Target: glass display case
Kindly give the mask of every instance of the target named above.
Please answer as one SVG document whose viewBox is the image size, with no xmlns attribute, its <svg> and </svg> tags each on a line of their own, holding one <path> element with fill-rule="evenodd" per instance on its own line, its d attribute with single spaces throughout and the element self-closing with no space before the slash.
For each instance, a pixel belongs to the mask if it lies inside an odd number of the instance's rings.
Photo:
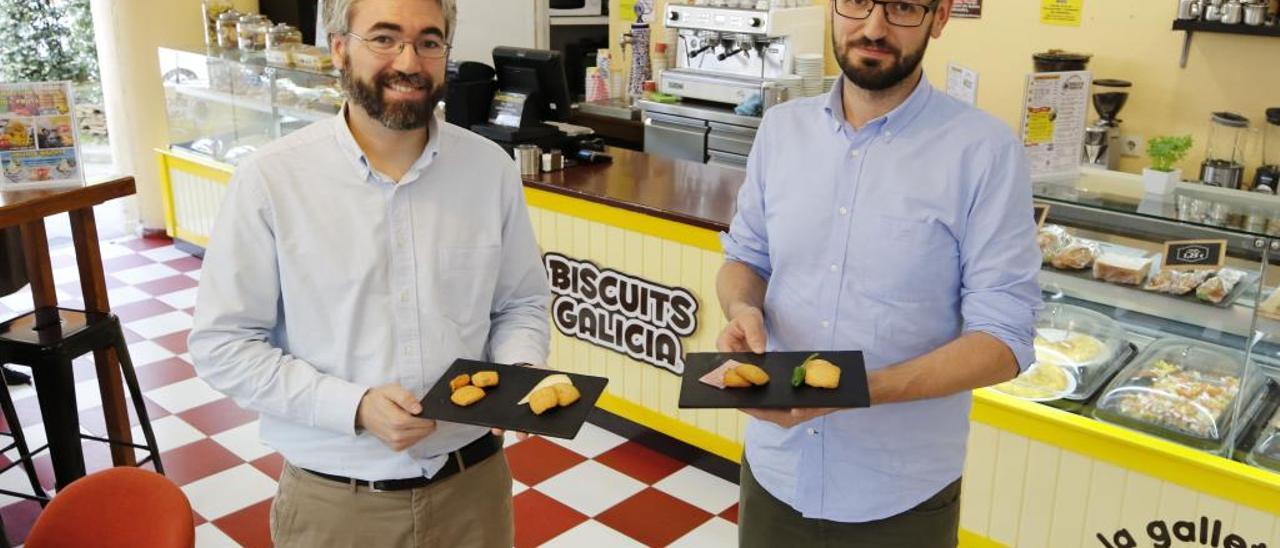
<svg viewBox="0 0 1280 548">
<path fill-rule="evenodd" d="M 1034 182 L 1035 201 L 1051 208 L 1038 237 L 1044 260 L 1040 280 L 1047 304 L 1037 327 L 1037 365 L 1014 381 L 995 387 L 997 391 L 1061 408 L 1227 458 L 1273 469 L 1280 439 L 1275 419 L 1280 373 L 1280 275 L 1273 266 L 1280 263 L 1280 197 L 1183 183 L 1169 196 L 1144 195 L 1140 177 L 1115 172 L 1086 170 L 1077 179 Z M 1161 268 L 1165 242 L 1212 239 L 1225 242 L 1225 263 L 1217 268 L 1194 271 Z"/>
<path fill-rule="evenodd" d="M 336 71 L 287 66 L 267 62 L 267 52 L 199 47 L 185 48 L 159 48 L 160 67 L 165 90 L 170 147 L 198 154 L 209 159 L 233 165 L 269 141 L 337 113 L 343 100 Z"/>
</svg>

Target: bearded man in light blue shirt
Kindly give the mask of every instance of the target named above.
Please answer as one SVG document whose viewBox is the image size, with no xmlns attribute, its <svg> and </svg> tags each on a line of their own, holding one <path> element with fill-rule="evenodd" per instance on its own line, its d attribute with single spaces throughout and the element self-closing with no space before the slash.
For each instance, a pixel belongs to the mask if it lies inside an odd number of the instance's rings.
<svg viewBox="0 0 1280 548">
<path fill-rule="evenodd" d="M 495 144 L 441 120 L 435 109 L 444 91 L 447 56 L 457 20 L 455 0 L 334 0 L 326 3 L 325 24 L 348 101 L 339 114 L 274 141 L 238 166 L 215 225 L 204 265 L 190 347 L 199 376 L 246 408 L 261 413 L 261 438 L 287 459 L 269 521 L 276 546 L 457 546 L 510 547 L 514 541 L 510 473 L 499 438 L 484 428 L 422 419 L 420 399 L 457 357 L 505 363 L 545 364 L 549 343 L 548 305 L 550 294 L 514 162 Z"/>
<path fill-rule="evenodd" d="M 742 546 L 796 546 L 939 547 L 957 544 L 960 490 L 972 389 L 1008 380 L 1033 363 L 1034 322 L 1042 300 L 1036 278 L 1039 267 L 1028 167 L 1021 144 L 1001 121 L 932 89 L 919 66 L 930 39 L 940 37 L 949 17 L 951 0 L 831 0 L 833 48 L 844 76 L 828 96 L 787 102 L 768 111 L 752 151 L 735 218 L 722 240 L 727 260 L 719 273 L 718 294 L 729 323 L 717 342 L 721 351 L 862 350 L 865 358 L 872 406 L 868 409 L 767 411 L 751 409 L 743 468 L 739 534 Z"/>
</svg>

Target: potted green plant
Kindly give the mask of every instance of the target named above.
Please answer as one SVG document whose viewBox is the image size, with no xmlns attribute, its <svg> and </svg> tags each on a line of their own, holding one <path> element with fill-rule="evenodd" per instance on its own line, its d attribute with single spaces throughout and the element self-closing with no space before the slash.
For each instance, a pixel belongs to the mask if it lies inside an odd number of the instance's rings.
<svg viewBox="0 0 1280 548">
<path fill-rule="evenodd" d="M 1174 166 L 1188 153 L 1194 141 L 1190 135 L 1184 136 L 1158 136 L 1149 140 L 1146 152 L 1151 161 L 1151 166 L 1143 169 L 1143 180 L 1145 189 L 1148 194 L 1168 194 L 1173 191 L 1177 183 L 1181 181 L 1181 169 Z"/>
</svg>

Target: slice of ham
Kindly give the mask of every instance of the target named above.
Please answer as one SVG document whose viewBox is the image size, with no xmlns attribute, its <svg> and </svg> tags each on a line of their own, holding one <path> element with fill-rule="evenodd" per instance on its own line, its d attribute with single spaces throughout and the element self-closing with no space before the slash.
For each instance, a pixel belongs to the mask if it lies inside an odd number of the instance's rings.
<svg viewBox="0 0 1280 548">
<path fill-rule="evenodd" d="M 699 379 L 701 382 L 720 389 L 725 389 L 725 385 L 723 380 L 726 372 L 743 364 L 735 360 L 730 359 L 724 362 L 724 363 L 708 372 Z"/>
</svg>

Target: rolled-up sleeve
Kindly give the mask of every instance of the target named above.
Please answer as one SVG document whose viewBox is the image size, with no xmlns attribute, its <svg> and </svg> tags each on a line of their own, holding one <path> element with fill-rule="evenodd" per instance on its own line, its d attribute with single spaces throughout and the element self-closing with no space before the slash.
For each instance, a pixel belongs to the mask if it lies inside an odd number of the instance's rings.
<svg viewBox="0 0 1280 548">
<path fill-rule="evenodd" d="M 1002 140 L 988 156 L 991 162 L 985 166 L 969 205 L 964 234 L 960 246 L 962 269 L 961 310 L 965 332 L 984 332 L 997 338 L 1010 348 L 1023 372 L 1034 362 L 1035 320 L 1043 303 L 1037 278 L 1040 269 L 1041 257 L 1036 240 L 1029 169 L 1022 147 L 1012 138 Z"/>
<path fill-rule="evenodd" d="M 277 327 L 281 289 L 270 206 L 263 188 L 264 178 L 252 163 L 239 165 L 219 212 L 203 264 L 193 327 L 188 341 L 196 372 L 213 388 L 226 394 L 246 409 L 282 417 L 298 423 L 343 434 L 355 434 L 355 416 L 366 387 L 318 371 L 312 364 L 289 354 L 273 344 L 272 334 Z"/>
<path fill-rule="evenodd" d="M 721 234 L 720 238 L 725 259 L 746 264 L 765 280 L 769 279 L 772 271 L 770 261 L 768 237 L 765 221 L 764 189 L 768 147 L 768 126 L 766 117 L 760 128 L 748 158 L 747 176 L 737 195 L 737 209 L 728 232 Z"/>
<path fill-rule="evenodd" d="M 500 363 L 525 363 L 545 366 L 549 351 L 549 316 L 550 286 L 541 261 L 540 252 L 532 228 L 519 176 L 512 164 L 504 171 L 502 256 L 498 280 L 490 310 L 491 327 L 488 342 L 488 352 L 491 360 Z"/>
</svg>

